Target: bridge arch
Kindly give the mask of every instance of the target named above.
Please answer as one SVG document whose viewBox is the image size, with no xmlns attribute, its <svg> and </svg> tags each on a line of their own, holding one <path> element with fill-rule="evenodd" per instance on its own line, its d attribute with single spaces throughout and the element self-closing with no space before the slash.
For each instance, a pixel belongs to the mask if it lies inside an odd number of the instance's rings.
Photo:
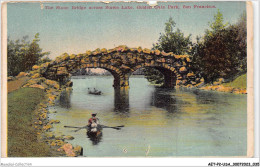
<svg viewBox="0 0 260 167">
<path fill-rule="evenodd" d="M 159 71 L 164 77 L 164 85 L 162 86 L 167 87 L 175 87 L 176 85 L 176 80 L 179 75 L 174 67 L 172 67 L 166 64 L 155 64 L 147 63 L 143 63 L 137 66 L 132 69 L 130 75 L 132 75 L 132 73 L 138 69 L 142 68 L 149 67 L 153 68 Z"/>
<path fill-rule="evenodd" d="M 113 66 L 102 63 L 96 63 L 94 64 L 86 64 L 80 65 L 80 68 L 99 68 L 104 69 L 110 72 L 114 78 L 113 88 L 114 87 L 120 87 L 120 80 L 123 80 L 121 79 L 125 76 L 124 75 L 120 70 Z"/>
</svg>

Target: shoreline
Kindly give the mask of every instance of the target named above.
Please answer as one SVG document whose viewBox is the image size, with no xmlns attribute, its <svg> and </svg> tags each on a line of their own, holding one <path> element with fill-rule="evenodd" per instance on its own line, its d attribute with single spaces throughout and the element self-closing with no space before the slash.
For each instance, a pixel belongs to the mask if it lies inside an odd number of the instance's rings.
<svg viewBox="0 0 260 167">
<path fill-rule="evenodd" d="M 49 108 L 50 107 L 54 105 L 55 105 L 56 100 L 58 100 L 62 92 L 70 90 L 71 88 L 67 87 L 69 88 L 62 88 L 53 90 L 50 92 L 45 94 L 47 101 L 44 103 L 39 104 L 39 106 L 36 110 L 37 116 L 41 117 L 40 118 L 40 121 L 38 121 L 34 122 L 36 128 L 34 128 L 38 131 L 37 134 L 39 137 L 40 141 L 42 141 L 48 144 L 51 148 L 55 149 L 55 150 L 59 156 L 75 157 L 83 155 L 83 149 L 82 147 L 78 145 L 74 146 L 68 142 L 70 141 L 68 140 L 72 140 L 75 138 L 72 136 L 68 135 L 66 136 L 62 134 L 62 135 L 57 136 L 52 132 L 53 124 L 58 124 L 61 122 L 58 120 L 49 119 L 48 113 L 49 114 L 50 113 Z"/>
<path fill-rule="evenodd" d="M 49 119 L 49 107 L 54 106 L 57 99 L 58 99 L 63 91 L 67 91 L 71 89 L 70 87 L 60 87 L 58 82 L 47 79 L 43 77 L 36 78 L 30 77 L 30 74 L 26 73 L 22 73 L 20 76 L 9 81 L 12 85 L 16 82 L 21 83 L 14 89 L 10 88 L 9 94 L 17 91 L 21 91 L 26 90 L 23 88 L 33 88 L 40 89 L 44 93 L 42 99 L 38 104 L 33 104 L 36 106 L 31 113 L 31 122 L 29 126 L 27 124 L 29 130 L 31 127 L 30 133 L 36 138 L 38 145 L 42 145 L 46 144 L 49 149 L 49 153 L 39 151 L 30 156 L 33 157 L 50 157 L 50 155 L 56 157 L 74 157 L 83 155 L 83 148 L 77 145 L 75 146 L 69 143 L 69 140 L 73 140 L 75 138 L 72 136 L 64 136 L 66 135 L 55 136 L 52 132 L 53 124 L 57 124 L 61 122 L 58 120 L 53 120 Z M 19 82 L 19 80 L 23 78 L 27 80 L 24 82 Z M 30 91 L 23 96 L 31 96 Z M 37 149 L 38 146 L 34 146 L 33 149 Z M 20 157 L 15 155 L 9 157 Z M 25 152 L 27 148 L 22 148 Z M 15 129 L 11 132 L 16 133 Z M 18 106 L 13 106 L 16 108 Z"/>
<path fill-rule="evenodd" d="M 197 88 L 201 90 L 212 91 L 223 92 L 237 94 L 247 94 L 247 90 L 245 89 L 237 88 L 226 86 L 225 86 L 221 84 L 222 85 L 210 85 L 204 86 L 200 88 Z"/>
</svg>

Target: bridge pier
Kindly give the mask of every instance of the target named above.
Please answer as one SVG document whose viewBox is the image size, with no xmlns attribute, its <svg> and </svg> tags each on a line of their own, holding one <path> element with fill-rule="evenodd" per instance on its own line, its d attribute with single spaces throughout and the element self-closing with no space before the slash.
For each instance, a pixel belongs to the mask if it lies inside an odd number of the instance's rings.
<svg viewBox="0 0 260 167">
<path fill-rule="evenodd" d="M 116 89 L 120 88 L 121 90 L 121 88 L 126 89 L 130 88 L 129 87 L 129 76 L 127 75 L 123 75 L 125 76 L 114 77 L 114 82 L 113 87 Z"/>
<path fill-rule="evenodd" d="M 164 83 L 163 87 L 170 88 L 174 88 L 176 85 L 176 75 L 173 71 L 167 70 L 161 70 L 163 69 L 159 70 L 164 76 Z"/>
<path fill-rule="evenodd" d="M 115 88 L 114 91 L 115 89 L 114 98 L 114 103 L 115 111 L 122 112 L 128 112 L 129 110 L 129 89 L 127 88 Z"/>
<path fill-rule="evenodd" d="M 174 76 L 168 76 L 164 78 L 166 79 L 165 80 L 164 87 L 169 88 L 174 88 L 176 85 L 176 77 Z"/>
</svg>

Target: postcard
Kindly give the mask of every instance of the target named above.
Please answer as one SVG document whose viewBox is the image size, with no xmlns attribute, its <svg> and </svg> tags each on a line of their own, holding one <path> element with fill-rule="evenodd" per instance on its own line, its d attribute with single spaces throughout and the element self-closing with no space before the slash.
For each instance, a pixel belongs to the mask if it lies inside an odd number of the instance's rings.
<svg viewBox="0 0 260 167">
<path fill-rule="evenodd" d="M 2 4 L 2 67 L 1 71 L 2 81 L 1 109 L 2 119 L 2 157 L 133 157 L 250 157 L 254 156 L 254 140 L 253 51 L 253 9 L 251 3 L 244 1 L 150 2 L 54 2 L 48 1 L 18 2 L 6 2 Z"/>
</svg>

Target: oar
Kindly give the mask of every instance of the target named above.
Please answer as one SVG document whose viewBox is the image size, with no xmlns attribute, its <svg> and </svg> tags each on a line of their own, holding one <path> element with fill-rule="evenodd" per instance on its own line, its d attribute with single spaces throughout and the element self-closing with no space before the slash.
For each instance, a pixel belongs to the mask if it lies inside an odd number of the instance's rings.
<svg viewBox="0 0 260 167">
<path fill-rule="evenodd" d="M 116 126 L 112 127 L 104 125 L 101 125 L 102 128 L 110 128 L 114 129 L 119 130 L 123 127 L 124 127 L 124 125 Z M 88 126 L 79 127 L 73 126 L 63 126 L 66 128 L 79 128 L 73 131 L 76 132 L 82 129 L 84 129 L 88 127 Z"/>
<path fill-rule="evenodd" d="M 120 128 L 125 126 L 124 125 L 116 126 L 112 127 L 104 125 L 102 125 L 101 124 L 102 128 L 110 128 L 118 130 L 122 129 Z"/>
<path fill-rule="evenodd" d="M 82 128 L 82 127 L 70 126 L 63 126 L 66 128 Z"/>
<path fill-rule="evenodd" d="M 89 126 L 83 126 L 85 127 L 80 127 L 77 129 L 73 131 L 76 132 L 82 129 L 84 129 L 88 127 Z"/>
<path fill-rule="evenodd" d="M 66 128 L 79 128 L 73 131 L 76 132 L 80 130 L 88 127 L 88 126 L 79 127 L 73 126 L 63 126 Z"/>
</svg>

